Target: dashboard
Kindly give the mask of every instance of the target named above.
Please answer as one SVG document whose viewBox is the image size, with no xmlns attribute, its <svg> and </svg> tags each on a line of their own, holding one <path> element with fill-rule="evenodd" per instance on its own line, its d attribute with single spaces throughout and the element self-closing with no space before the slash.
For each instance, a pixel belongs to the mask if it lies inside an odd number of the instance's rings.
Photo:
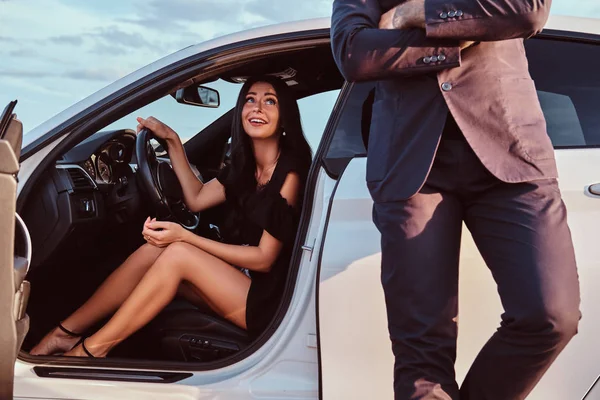
<svg viewBox="0 0 600 400">
<path fill-rule="evenodd" d="M 45 171 L 36 185 L 34 195 L 30 197 L 23 216 L 29 228 L 36 253 L 32 268 L 65 251 L 94 251 L 103 236 L 102 232 L 107 232 L 113 229 L 124 232 L 124 227 L 139 227 L 148 211 L 139 192 L 135 174 L 137 163 L 135 155 L 135 146 L 137 135 L 130 129 L 97 132 L 71 149 L 56 160 L 54 167 Z"/>
<path fill-rule="evenodd" d="M 108 144 L 96 154 L 93 154 L 89 159 L 84 162 L 84 168 L 91 178 L 97 182 L 106 183 L 113 183 L 114 179 L 113 172 L 113 166 L 127 161 L 125 156 L 127 151 L 126 145 L 119 141 L 113 141 Z"/>
<path fill-rule="evenodd" d="M 113 184 L 118 182 L 124 175 L 126 168 L 131 168 L 130 165 L 134 158 L 136 134 L 130 130 L 119 130 L 117 131 L 100 132 L 76 146 L 63 156 L 58 165 L 67 163 L 77 165 L 83 168 L 89 177 L 97 184 Z"/>
<path fill-rule="evenodd" d="M 44 171 L 27 203 L 22 216 L 29 228 L 36 255 L 32 265 L 32 269 L 57 256 L 58 260 L 65 251 L 85 254 L 97 251 L 99 244 L 114 240 L 120 243 L 133 242 L 140 238 L 139 229 L 145 218 L 153 212 L 137 183 L 136 132 L 130 129 L 97 132 L 72 148 L 56 160 L 54 167 Z M 203 181 L 202 177 L 196 167 L 190 164 L 191 168 L 199 179 Z M 169 159 L 163 155 L 158 160 L 170 163 Z"/>
</svg>

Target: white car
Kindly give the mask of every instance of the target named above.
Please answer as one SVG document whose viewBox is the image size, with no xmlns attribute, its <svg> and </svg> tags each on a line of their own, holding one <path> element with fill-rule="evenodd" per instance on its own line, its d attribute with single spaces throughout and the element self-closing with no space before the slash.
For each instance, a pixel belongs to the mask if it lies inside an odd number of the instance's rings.
<svg viewBox="0 0 600 400">
<path fill-rule="evenodd" d="M 130 74 L 76 104 L 24 135 L 19 167 L 21 127 L 8 109 L 0 144 L 0 380 L 0 397 L 24 399 L 356 399 L 392 399 L 393 362 L 380 281 L 380 236 L 371 220 L 372 201 L 365 183 L 366 138 L 361 127 L 363 105 L 373 83 L 345 83 L 332 60 L 328 18 L 272 26 L 234 34 L 186 48 Z M 269 328 L 253 342 L 234 325 L 177 300 L 146 327 L 123 343 L 104 360 L 58 356 L 31 356 L 27 352 L 50 328 L 80 305 L 129 252 L 141 243 L 141 225 L 154 206 L 139 185 L 142 166 L 136 160 L 135 116 L 155 115 L 183 135 L 188 158 L 202 180 L 212 179 L 227 158 L 232 107 L 244 76 L 270 72 L 287 81 L 299 99 L 304 129 L 315 154 L 283 301 Z M 543 33 L 525 43 L 531 70 L 548 123 L 548 131 L 555 146 L 562 193 L 569 212 L 582 289 L 582 318 L 579 332 L 548 371 L 529 398 L 543 400 L 600 399 L 600 389 L 593 388 L 600 374 L 600 246 L 597 238 L 600 221 L 600 20 L 552 17 Z M 459 383 L 479 350 L 499 324 L 502 308 L 492 278 L 466 229 L 461 253 L 459 337 L 456 370 Z M 218 235 L 219 209 L 200 214 L 198 229 L 201 234 Z M 153 146 L 163 167 L 169 160 L 158 144 Z M 197 223 L 195 215 L 185 215 L 181 220 L 191 226 Z"/>
</svg>

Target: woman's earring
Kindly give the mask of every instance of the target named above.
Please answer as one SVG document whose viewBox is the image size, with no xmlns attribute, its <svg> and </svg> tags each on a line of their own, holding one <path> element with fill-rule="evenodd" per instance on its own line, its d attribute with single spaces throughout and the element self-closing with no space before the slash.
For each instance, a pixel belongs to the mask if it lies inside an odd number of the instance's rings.
<svg viewBox="0 0 600 400">
<path fill-rule="evenodd" d="M 286 132 L 284 130 L 282 134 L 284 136 L 286 136 Z"/>
</svg>

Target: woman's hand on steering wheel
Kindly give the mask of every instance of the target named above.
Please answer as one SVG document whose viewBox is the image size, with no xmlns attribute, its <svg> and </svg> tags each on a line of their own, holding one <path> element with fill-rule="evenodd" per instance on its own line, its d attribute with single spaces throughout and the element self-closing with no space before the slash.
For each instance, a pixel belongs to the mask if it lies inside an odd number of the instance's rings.
<svg viewBox="0 0 600 400">
<path fill-rule="evenodd" d="M 181 142 L 175 131 L 154 117 L 146 118 L 137 118 L 139 123 L 137 127 L 136 154 L 138 168 L 136 175 L 142 189 L 147 195 L 157 215 L 164 220 L 174 220 L 186 229 L 192 231 L 197 228 L 199 221 L 198 214 L 190 211 L 184 201 L 184 195 L 179 179 L 171 166 L 173 151 L 177 149 L 183 150 Z M 157 140 L 167 153 L 162 159 L 157 157 L 155 149 L 149 142 L 153 139 Z M 175 151 L 175 153 L 183 153 Z"/>
<path fill-rule="evenodd" d="M 175 139 L 178 137 L 177 133 L 171 128 L 156 118 L 152 116 L 145 119 L 141 117 L 137 117 L 138 124 L 136 130 L 138 134 L 143 128 L 146 128 L 153 132 L 156 137 L 168 141 Z"/>
</svg>

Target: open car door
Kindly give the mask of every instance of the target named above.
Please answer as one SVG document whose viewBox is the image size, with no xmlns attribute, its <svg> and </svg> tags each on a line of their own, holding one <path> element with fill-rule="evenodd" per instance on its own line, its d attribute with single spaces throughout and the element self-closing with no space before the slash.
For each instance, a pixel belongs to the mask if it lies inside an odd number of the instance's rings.
<svg viewBox="0 0 600 400">
<path fill-rule="evenodd" d="M 25 279 L 31 257 L 31 248 L 28 231 L 16 212 L 17 175 L 19 168 L 19 159 L 23 132 L 22 125 L 13 112 L 17 101 L 13 101 L 4 110 L 0 118 L 0 399 L 13 399 L 14 366 L 18 352 L 28 331 L 29 321 L 25 311 L 29 294 L 29 284 Z"/>
</svg>

